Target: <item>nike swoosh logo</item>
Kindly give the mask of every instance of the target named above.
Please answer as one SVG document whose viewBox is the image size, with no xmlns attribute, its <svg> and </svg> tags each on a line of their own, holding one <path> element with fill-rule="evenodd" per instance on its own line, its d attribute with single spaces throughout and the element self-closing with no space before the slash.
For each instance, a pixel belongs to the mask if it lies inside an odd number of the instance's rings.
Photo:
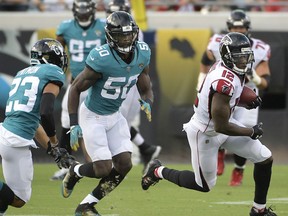
<svg viewBox="0 0 288 216">
<path fill-rule="evenodd" d="M 93 62 L 95 59 L 95 57 L 94 59 L 91 55 L 90 58 Z"/>
<path fill-rule="evenodd" d="M 63 71 L 57 70 L 60 74 L 64 74 L 64 72 Z"/>
</svg>

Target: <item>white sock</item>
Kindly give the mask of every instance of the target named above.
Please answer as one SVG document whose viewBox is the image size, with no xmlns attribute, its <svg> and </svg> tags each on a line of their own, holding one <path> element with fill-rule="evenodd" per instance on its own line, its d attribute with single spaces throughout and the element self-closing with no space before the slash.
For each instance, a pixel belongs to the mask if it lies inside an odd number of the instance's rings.
<svg viewBox="0 0 288 216">
<path fill-rule="evenodd" d="M 83 177 L 83 176 L 79 174 L 79 167 L 82 165 L 80 164 L 79 164 L 74 167 L 74 171 L 79 177 Z"/>
<path fill-rule="evenodd" d="M 100 201 L 92 195 L 90 194 L 88 194 L 81 202 L 80 204 L 89 203 L 97 203 Z"/>
<path fill-rule="evenodd" d="M 234 167 L 238 169 L 243 169 L 244 170 L 245 169 L 245 165 L 241 166 L 240 166 L 236 164 L 234 164 Z"/>
<path fill-rule="evenodd" d="M 163 179 L 162 170 L 166 167 L 163 166 L 161 166 L 159 167 L 154 170 L 154 174 L 155 176 L 160 178 Z"/>
<path fill-rule="evenodd" d="M 264 209 L 266 206 L 266 204 L 260 204 L 253 202 L 253 205 L 254 209 L 259 211 L 260 210 Z"/>
</svg>

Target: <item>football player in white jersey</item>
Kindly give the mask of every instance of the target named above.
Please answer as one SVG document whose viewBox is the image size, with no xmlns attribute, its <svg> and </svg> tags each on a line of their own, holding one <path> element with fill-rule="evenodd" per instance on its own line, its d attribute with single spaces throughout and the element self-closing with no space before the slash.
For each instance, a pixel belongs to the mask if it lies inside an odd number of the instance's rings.
<svg viewBox="0 0 288 216">
<path fill-rule="evenodd" d="M 221 39 L 219 51 L 221 59 L 212 66 L 204 81 L 199 89 L 194 106 L 194 114 L 188 123 L 184 124 L 183 127 L 187 134 L 188 141 L 191 149 L 191 154 L 193 171 L 181 171 L 168 168 L 162 165 L 160 161 L 155 159 L 149 166 L 147 172 L 142 178 L 142 186 L 143 190 L 147 190 L 150 186 L 155 185 L 159 180 L 164 179 L 176 184 L 178 186 L 202 192 L 208 192 L 215 186 L 217 178 L 217 158 L 219 146 L 232 152 L 248 159 L 254 163 L 254 180 L 255 184 L 254 199 L 253 205 L 250 211 L 250 216 L 277 216 L 270 208 L 266 208 L 266 202 L 271 176 L 272 164 L 273 160 L 271 151 L 258 140 L 263 135 L 262 123 L 257 124 L 252 127 L 247 127 L 235 119 L 233 115 L 234 110 L 237 105 L 244 86 L 246 73 L 250 70 L 254 61 L 254 58 L 249 39 L 243 34 L 234 32 L 230 32 Z M 245 107 L 251 109 L 255 108 L 261 104 L 261 100 L 259 96 Z"/>
<path fill-rule="evenodd" d="M 250 37 L 249 31 L 250 27 L 250 20 L 243 10 L 236 9 L 238 10 L 233 10 L 227 20 L 227 27 L 229 32 L 239 32 L 245 34 L 249 39 L 251 43 L 252 49 L 254 53 L 254 57 L 255 61 L 252 69 L 247 76 L 247 81 L 245 85 L 255 90 L 258 95 L 259 90 L 263 90 L 267 88 L 269 84 L 270 78 L 269 60 L 270 56 L 270 46 L 261 40 Z M 200 69 L 201 71 L 198 78 L 198 82 L 197 89 L 199 89 L 206 75 L 210 68 L 212 63 L 220 59 L 219 44 L 224 34 L 214 34 L 210 40 L 207 48 L 203 55 L 201 64 Z M 241 107 L 236 107 L 234 114 L 234 118 L 236 119 L 246 126 L 250 127 L 256 124 L 258 120 L 259 109 L 247 110 Z M 230 186 L 238 186 L 242 184 L 243 172 L 245 167 L 246 159 L 237 155 L 233 155 L 234 157 L 235 167 L 232 172 L 231 179 L 229 183 Z M 224 171 L 224 167 L 225 149 L 219 149 L 218 160 L 218 169 L 217 174 L 222 175 Z"/>
<path fill-rule="evenodd" d="M 130 89 L 129 93 L 126 98 L 123 102 L 120 108 L 120 111 L 127 121 L 130 129 L 131 140 L 139 149 L 139 151 L 143 165 L 144 165 L 143 172 L 146 170 L 148 163 L 154 159 L 154 158 L 158 157 L 161 151 L 161 146 L 157 146 L 151 145 L 144 140 L 143 136 L 139 132 L 137 128 L 139 123 L 140 113 L 140 107 L 138 99 L 141 98 L 138 91 L 136 85 Z M 112 13 L 116 11 L 124 11 L 131 14 L 131 9 L 130 4 L 128 0 L 111 0 L 107 6 L 106 13 L 107 17 Z M 144 41 L 144 37 L 143 33 L 139 28 L 139 32 L 138 39 L 140 41 Z"/>
</svg>

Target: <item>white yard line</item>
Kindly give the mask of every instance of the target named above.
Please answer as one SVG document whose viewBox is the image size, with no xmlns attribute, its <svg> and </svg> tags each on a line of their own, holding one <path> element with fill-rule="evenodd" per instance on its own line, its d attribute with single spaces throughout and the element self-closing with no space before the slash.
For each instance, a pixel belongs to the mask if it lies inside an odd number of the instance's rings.
<svg viewBox="0 0 288 216">
<path fill-rule="evenodd" d="M 251 204 L 252 201 L 251 200 L 249 201 L 239 201 L 231 202 L 233 201 L 225 202 L 213 202 L 213 204 L 225 205 L 229 204 L 230 205 L 247 205 Z M 274 198 L 268 199 L 267 203 L 270 204 L 288 204 L 288 197 L 284 197 L 282 198 Z"/>
</svg>

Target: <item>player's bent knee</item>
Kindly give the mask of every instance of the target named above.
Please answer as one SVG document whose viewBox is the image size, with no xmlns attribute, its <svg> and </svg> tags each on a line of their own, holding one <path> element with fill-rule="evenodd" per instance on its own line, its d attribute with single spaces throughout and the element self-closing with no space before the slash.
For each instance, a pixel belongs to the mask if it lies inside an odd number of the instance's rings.
<svg viewBox="0 0 288 216">
<path fill-rule="evenodd" d="M 257 164 L 262 165 L 272 163 L 273 162 L 273 158 L 271 155 L 269 158 L 261 162 L 255 164 Z"/>
<path fill-rule="evenodd" d="M 124 176 L 131 170 L 133 165 L 132 166 L 132 161 L 130 160 L 124 163 L 118 163 L 113 165 L 115 165 L 115 169 L 122 175 Z"/>
<path fill-rule="evenodd" d="M 20 197 L 15 196 L 13 202 L 12 201 L 11 206 L 18 208 L 19 208 L 23 207 L 26 203 L 26 202 L 19 198 Z"/>
<path fill-rule="evenodd" d="M 204 187 L 204 191 L 202 192 L 209 192 L 216 184 L 216 179 L 215 181 L 211 181 L 207 183 L 207 186 L 209 187 Z"/>
<path fill-rule="evenodd" d="M 270 163 L 268 162 L 273 161 L 272 154 L 272 153 L 266 146 L 262 145 L 260 149 L 258 149 L 258 151 L 255 156 L 254 160 L 251 160 L 256 164 L 261 164 Z"/>
<path fill-rule="evenodd" d="M 112 167 L 112 163 L 109 159 L 109 161 L 101 161 L 93 162 L 93 171 L 95 175 L 96 178 L 102 178 L 106 176 L 108 176 L 111 171 Z"/>
<path fill-rule="evenodd" d="M 265 146 L 264 145 L 261 149 L 261 153 L 260 151 L 262 157 L 264 158 L 268 158 L 267 159 L 271 157 L 272 156 L 272 152 Z"/>
</svg>

